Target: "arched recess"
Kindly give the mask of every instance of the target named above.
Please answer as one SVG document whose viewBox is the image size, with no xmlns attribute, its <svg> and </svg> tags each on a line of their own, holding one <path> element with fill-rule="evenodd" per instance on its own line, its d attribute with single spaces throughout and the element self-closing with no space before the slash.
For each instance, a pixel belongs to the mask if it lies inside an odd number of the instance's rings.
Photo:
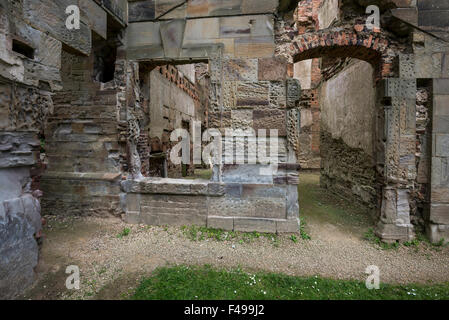
<svg viewBox="0 0 449 320">
<path fill-rule="evenodd" d="M 379 32 L 357 32 L 354 28 L 350 29 L 338 28 L 330 28 L 300 35 L 292 35 L 290 44 L 287 49 L 288 55 L 292 58 L 293 62 L 297 62 L 309 59 L 325 57 L 338 57 L 342 58 L 347 57 L 354 58 L 368 62 L 374 67 L 376 80 L 388 78 L 394 76 L 394 64 L 397 57 L 394 50 L 390 50 L 390 43 L 386 37 Z"/>
<path fill-rule="evenodd" d="M 317 58 L 355 58 L 369 63 L 373 66 L 376 91 L 375 105 L 376 109 L 376 124 L 373 130 L 376 168 L 377 195 L 377 215 L 378 221 L 376 232 L 382 239 L 389 241 L 401 240 L 406 241 L 414 237 L 413 227 L 410 222 L 410 212 L 407 208 L 409 191 L 407 183 L 397 178 L 402 174 L 400 150 L 400 143 L 403 139 L 398 111 L 409 103 L 413 106 L 413 96 L 416 91 L 416 81 L 412 79 L 405 79 L 399 78 L 400 47 L 381 32 L 369 32 L 363 26 L 359 32 L 355 27 L 347 28 L 335 27 L 301 35 L 297 34 L 290 34 L 291 41 L 283 49 L 283 54 L 287 53 L 290 62 L 296 63 L 305 60 Z M 414 155 L 410 155 L 413 159 Z"/>
</svg>

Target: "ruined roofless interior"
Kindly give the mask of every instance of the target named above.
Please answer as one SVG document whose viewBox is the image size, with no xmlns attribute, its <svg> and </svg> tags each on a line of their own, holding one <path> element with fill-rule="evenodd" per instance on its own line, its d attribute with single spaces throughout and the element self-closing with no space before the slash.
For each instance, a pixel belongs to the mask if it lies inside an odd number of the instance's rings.
<svg viewBox="0 0 449 320">
<path fill-rule="evenodd" d="M 449 4 L 438 0 L 222 0 L 0 0 L 0 298 L 14 298 L 33 284 L 42 234 L 42 216 L 112 217 L 130 225 L 171 226 L 201 226 L 225 231 L 299 234 L 302 220 L 302 205 L 298 188 L 302 172 L 314 172 L 320 176 L 320 188 L 364 207 L 372 219 L 375 235 L 385 243 L 413 241 L 421 231 L 431 243 L 449 241 Z M 377 11 L 366 10 L 370 4 L 379 10 L 380 20 L 371 17 Z"/>
</svg>

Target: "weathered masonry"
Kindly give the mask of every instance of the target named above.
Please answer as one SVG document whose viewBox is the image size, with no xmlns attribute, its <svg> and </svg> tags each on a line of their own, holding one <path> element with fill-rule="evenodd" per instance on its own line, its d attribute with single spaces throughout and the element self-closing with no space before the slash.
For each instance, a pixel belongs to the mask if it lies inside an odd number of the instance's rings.
<svg viewBox="0 0 449 320">
<path fill-rule="evenodd" d="M 330 190 L 353 196 L 373 205 L 378 222 L 375 230 L 385 241 L 412 240 L 418 225 L 424 225 L 432 242 L 449 239 L 449 7 L 445 0 L 400 0 L 370 1 L 379 6 L 382 18 L 380 28 L 368 29 L 365 0 L 191 0 L 1 0 L 0 9 L 0 297 L 12 298 L 32 283 L 38 256 L 37 240 L 41 229 L 40 213 L 58 215 L 115 215 L 131 223 L 166 224 L 195 224 L 231 230 L 275 232 L 297 232 L 300 221 L 297 187 L 299 164 L 322 169 L 322 183 Z M 225 157 L 250 157 L 257 151 L 250 148 L 240 155 L 237 146 L 251 146 L 260 129 L 277 130 L 279 136 L 277 154 L 280 161 L 278 168 L 260 163 L 237 165 L 224 163 L 214 166 L 211 180 L 181 180 L 181 168 L 168 165 L 153 171 L 154 157 L 170 163 L 168 135 L 179 125 L 198 133 L 193 127 L 194 120 L 201 122 L 202 129 L 216 128 L 223 134 L 227 128 L 241 129 L 245 136 L 221 141 L 234 147 Z M 367 103 L 359 99 L 345 100 L 332 89 L 337 86 L 343 90 L 358 83 L 360 72 L 372 73 L 368 83 L 359 88 L 370 97 Z M 81 10 L 80 30 L 66 28 L 66 8 L 75 3 Z M 366 110 L 365 127 L 351 122 L 361 118 L 361 110 Z M 310 84 L 301 89 L 306 72 L 310 72 Z M 313 148 L 310 162 L 304 146 Z"/>
</svg>

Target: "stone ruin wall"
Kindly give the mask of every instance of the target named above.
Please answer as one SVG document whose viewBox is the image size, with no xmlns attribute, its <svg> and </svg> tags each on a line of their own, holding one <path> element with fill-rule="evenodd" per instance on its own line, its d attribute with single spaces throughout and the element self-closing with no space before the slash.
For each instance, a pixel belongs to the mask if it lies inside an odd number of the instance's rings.
<svg viewBox="0 0 449 320">
<path fill-rule="evenodd" d="M 274 1 L 236 1 L 236 5 L 231 11 L 226 3 L 205 0 L 203 5 L 193 2 L 189 2 L 168 13 L 165 18 L 174 20 L 169 22 L 151 20 L 158 16 L 157 11 L 162 9 L 158 3 L 135 1 L 130 7 L 130 25 L 128 29 L 128 55 L 130 59 L 155 61 L 167 59 L 182 60 L 192 59 L 209 60 L 209 82 L 210 90 L 207 113 L 207 124 L 209 128 L 218 128 L 224 133 L 225 128 L 242 129 L 277 129 L 280 136 L 283 162 L 293 161 L 294 167 L 287 166 L 279 172 L 279 176 L 269 181 L 259 175 L 259 165 L 222 166 L 213 181 L 200 186 L 193 182 L 188 183 L 172 180 L 146 181 L 138 187 L 130 187 L 127 182 L 122 183 L 122 190 L 127 193 L 127 198 L 141 197 L 140 207 L 132 206 L 135 201 L 127 201 L 127 221 L 151 221 L 154 225 L 163 221 L 178 224 L 187 219 L 194 219 L 199 224 L 238 230 L 278 231 L 289 229 L 298 230 L 297 181 L 297 170 L 295 155 L 287 149 L 296 144 L 297 108 L 299 89 L 295 83 L 288 85 L 286 60 L 275 58 L 274 27 L 274 13 L 278 4 Z M 203 207 L 197 213 L 189 212 L 185 202 L 197 203 L 199 195 L 207 197 Z M 180 208 L 171 212 L 153 209 L 161 207 L 161 203 L 168 208 Z M 217 195 L 214 191 L 216 187 L 227 191 Z M 262 190 L 271 188 L 282 191 L 268 193 Z M 163 37 L 169 31 L 174 37 Z M 147 36 L 149 30 L 153 31 L 151 38 Z M 189 17 L 186 21 L 175 19 Z M 263 205 L 270 209 L 263 211 Z M 168 185 L 160 188 L 161 183 Z"/>
<path fill-rule="evenodd" d="M 65 7 L 73 1 L 28 0 L 0 3 L 0 40 L 7 45 L 0 47 L 0 134 L 1 138 L 0 169 L 1 185 L 14 186 L 1 191 L 0 208 L 0 235 L 1 239 L 0 284 L 2 297 L 11 297 L 32 283 L 41 226 L 39 200 L 44 188 L 43 211 L 54 214 L 114 214 L 142 212 L 148 215 L 161 205 L 186 206 L 197 196 L 208 203 L 206 216 L 201 209 L 203 225 L 231 229 L 244 230 L 292 231 L 298 228 L 297 182 L 298 128 L 301 117 L 298 84 L 284 76 L 293 75 L 292 56 L 314 59 L 316 41 L 311 36 L 339 47 L 348 40 L 382 53 L 382 60 L 376 64 L 375 76 L 383 103 L 380 107 L 376 167 L 381 187 L 380 222 L 376 232 L 385 240 L 405 240 L 414 236 L 408 221 L 413 221 L 413 210 L 422 213 L 430 239 L 435 243 L 449 234 L 449 206 L 447 100 L 449 93 L 449 47 L 430 35 L 414 31 L 413 35 L 413 51 L 406 41 L 396 41 L 389 31 L 376 35 L 364 30 L 364 16 L 345 6 L 336 28 L 327 9 L 318 12 L 319 20 L 329 21 L 330 29 L 320 33 L 304 30 L 303 37 L 298 37 L 297 30 L 284 20 L 275 18 L 277 1 L 241 0 L 231 10 L 217 1 L 189 2 L 166 14 L 165 19 L 212 16 L 205 19 L 188 19 L 186 24 L 177 20 L 172 24 L 158 21 L 155 34 L 125 40 L 118 30 L 125 27 L 127 12 L 120 5 L 123 1 L 83 1 L 81 30 L 74 35 L 64 27 Z M 139 177 L 146 169 L 139 156 L 144 160 L 146 140 L 144 129 L 148 121 L 139 86 L 139 60 L 156 58 L 171 59 L 175 54 L 179 58 L 210 59 L 210 99 L 207 113 L 209 126 L 278 129 L 283 137 L 283 155 L 286 163 L 272 182 L 237 180 L 238 176 L 251 177 L 252 168 L 223 167 L 222 175 L 227 181 L 194 184 L 158 182 L 134 185 L 132 178 L 119 185 L 125 177 Z M 409 0 L 394 1 L 417 16 L 399 17 L 409 23 L 443 36 L 449 31 L 443 15 L 436 15 L 423 1 L 417 0 L 419 13 Z M 114 79 L 106 83 L 97 77 L 102 61 L 90 53 L 110 31 L 118 36 L 114 41 L 117 51 Z M 130 22 L 150 20 L 167 11 L 167 7 L 151 1 L 132 1 L 130 5 Z M 225 208 L 253 208 L 258 206 L 286 210 L 282 218 L 270 216 L 262 217 L 250 209 L 245 212 L 246 217 L 217 215 Z M 174 29 L 188 30 L 185 38 L 162 41 L 159 37 Z M 373 61 L 368 51 L 344 47 L 343 51 L 357 58 Z M 131 34 L 148 30 L 149 22 L 129 23 L 127 30 Z M 433 168 L 425 179 L 426 143 L 427 136 L 432 141 L 428 160 Z M 422 129 L 426 112 L 430 105 L 431 133 Z M 418 97 L 416 93 L 416 79 L 429 79 L 430 85 L 418 85 Z M 431 102 L 421 97 L 422 90 L 431 91 Z M 116 24 L 114 30 L 108 29 L 109 20 Z M 136 195 L 142 195 L 146 200 L 136 201 Z M 40 179 L 41 171 L 46 165 L 48 169 Z M 442 14 L 445 3 L 438 1 Z M 160 221 L 149 215 L 148 221 Z M 322 55 L 331 52 L 325 48 Z M 266 198 L 267 189 L 272 197 Z"/>
<path fill-rule="evenodd" d="M 353 199 L 374 210 L 377 202 L 375 139 L 375 132 L 377 113 L 375 103 L 375 90 L 373 82 L 373 69 L 370 64 L 358 60 L 352 62 L 345 68 L 336 73 L 333 77 L 321 84 L 319 97 L 321 113 L 321 185 L 330 191 L 348 199 Z"/>
<path fill-rule="evenodd" d="M 201 112 L 202 107 L 199 98 L 199 86 L 196 82 L 195 73 L 195 64 L 190 64 L 177 67 L 170 65 L 157 67 L 149 73 L 148 86 L 149 86 L 148 95 L 149 119 L 148 132 L 150 149 L 149 147 L 150 154 L 156 154 L 165 153 L 165 159 L 167 159 L 167 177 L 172 178 L 180 178 L 185 174 L 190 175 L 194 173 L 193 157 L 185 172 L 183 170 L 182 165 L 174 165 L 170 160 L 170 150 L 176 144 L 170 141 L 170 134 L 175 129 L 182 128 L 187 129 L 192 135 L 194 122 L 195 121 L 203 122 L 204 116 Z M 162 162 L 163 158 L 150 158 L 150 174 L 146 176 L 157 176 L 162 177 Z M 193 144 L 191 147 L 191 155 L 193 151 Z"/>
</svg>

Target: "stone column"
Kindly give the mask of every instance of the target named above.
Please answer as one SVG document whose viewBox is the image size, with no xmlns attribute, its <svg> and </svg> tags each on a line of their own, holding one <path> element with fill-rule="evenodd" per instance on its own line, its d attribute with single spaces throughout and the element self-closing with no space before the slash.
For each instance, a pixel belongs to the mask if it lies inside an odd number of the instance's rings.
<svg viewBox="0 0 449 320">
<path fill-rule="evenodd" d="M 449 241 L 449 78 L 433 79 L 433 124 L 432 137 L 431 180 L 431 187 L 429 219 L 427 229 L 428 236 L 434 244 L 442 240 Z"/>
<path fill-rule="evenodd" d="M 385 107 L 385 127 L 384 131 L 385 147 L 385 163 L 383 175 L 383 182 L 380 212 L 380 219 L 376 228 L 376 234 L 385 241 L 408 241 L 414 238 L 414 228 L 410 221 L 410 189 L 416 176 L 415 150 L 416 128 L 416 80 L 402 73 L 405 78 L 391 78 L 384 80 L 384 96 L 391 99 L 391 105 Z"/>
</svg>

